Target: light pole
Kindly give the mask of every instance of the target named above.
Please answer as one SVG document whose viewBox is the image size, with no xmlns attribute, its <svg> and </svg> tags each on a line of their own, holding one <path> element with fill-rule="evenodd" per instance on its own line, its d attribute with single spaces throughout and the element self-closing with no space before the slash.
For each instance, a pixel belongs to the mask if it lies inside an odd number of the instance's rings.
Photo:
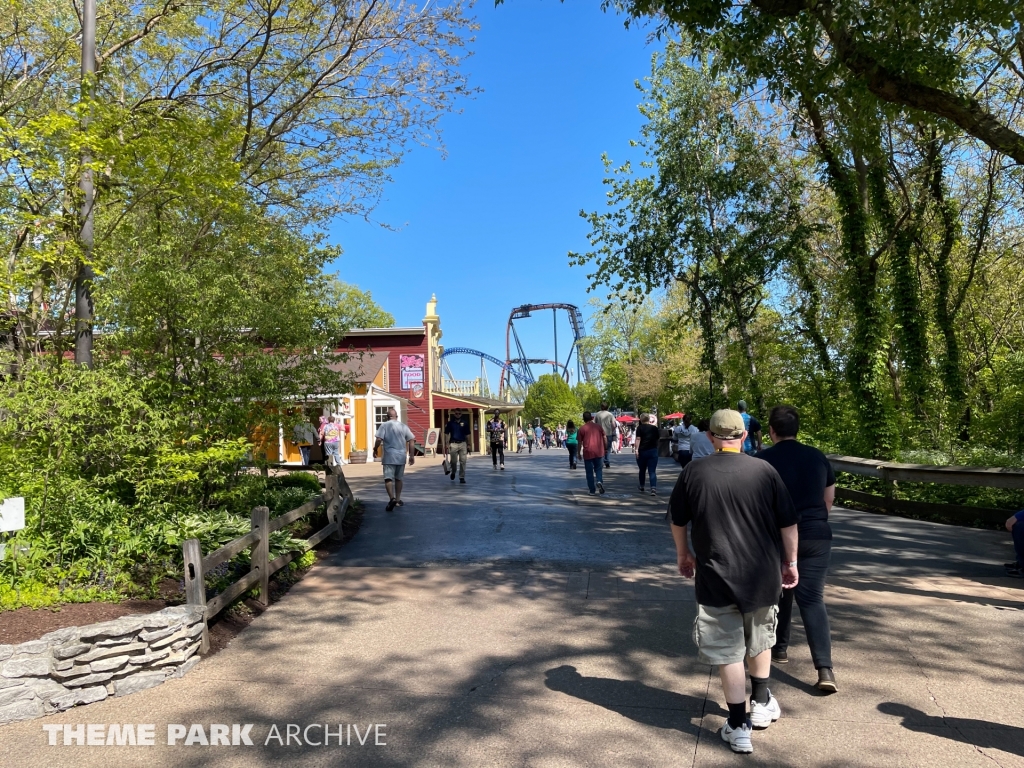
<svg viewBox="0 0 1024 768">
<path fill-rule="evenodd" d="M 94 240 L 94 184 L 91 166 L 91 154 L 87 147 L 82 151 L 82 168 L 79 185 L 83 200 L 80 215 L 81 225 L 79 239 L 82 252 L 75 280 L 75 363 L 87 367 L 93 367 L 93 315 L 92 284 L 94 273 L 90 264 Z M 82 41 L 81 92 L 83 101 L 87 101 L 82 118 L 83 133 L 89 124 L 89 110 L 96 69 L 96 0 L 84 0 L 82 16 Z"/>
</svg>

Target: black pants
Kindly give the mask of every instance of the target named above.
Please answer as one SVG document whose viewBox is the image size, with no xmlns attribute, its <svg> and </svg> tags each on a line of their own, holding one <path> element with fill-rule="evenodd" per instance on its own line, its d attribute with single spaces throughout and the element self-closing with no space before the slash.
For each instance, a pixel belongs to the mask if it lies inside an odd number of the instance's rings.
<svg viewBox="0 0 1024 768">
<path fill-rule="evenodd" d="M 800 540 L 798 547 L 798 563 L 799 581 L 795 589 L 783 590 L 779 603 L 776 650 L 788 650 L 794 599 L 799 607 L 815 669 L 832 668 L 830 626 L 827 611 L 823 601 L 823 593 L 831 556 L 831 540 L 812 540 Z"/>
<path fill-rule="evenodd" d="M 500 455 L 500 462 L 502 466 L 504 463 L 504 447 L 502 443 L 493 443 L 492 441 L 490 448 L 491 455 L 494 466 L 498 466 L 499 461 L 498 460 Z"/>
<path fill-rule="evenodd" d="M 576 464 L 577 460 L 578 447 L 578 443 L 565 443 L 568 450 L 569 458 L 570 468 L 574 468 Z"/>
</svg>

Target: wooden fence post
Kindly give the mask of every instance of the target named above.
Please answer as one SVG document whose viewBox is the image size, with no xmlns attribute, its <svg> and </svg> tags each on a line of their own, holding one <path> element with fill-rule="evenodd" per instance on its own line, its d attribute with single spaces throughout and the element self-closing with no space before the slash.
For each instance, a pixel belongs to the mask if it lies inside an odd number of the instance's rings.
<svg viewBox="0 0 1024 768">
<path fill-rule="evenodd" d="M 251 548 L 251 558 L 250 571 L 259 571 L 259 589 L 260 593 L 257 601 L 260 605 L 265 607 L 269 605 L 269 507 L 261 506 L 253 509 L 251 513 L 251 530 L 259 532 L 259 541 Z"/>
<path fill-rule="evenodd" d="M 895 482 L 890 477 L 887 465 L 881 465 L 879 468 L 881 473 L 884 486 L 884 499 L 883 503 L 884 509 L 888 512 L 892 512 L 895 510 L 894 495 Z"/>
<path fill-rule="evenodd" d="M 326 508 L 328 524 L 336 526 L 331 536 L 334 540 L 340 541 L 342 537 L 341 498 L 339 487 L 338 479 L 336 475 L 326 477 L 325 490 Z"/>
<path fill-rule="evenodd" d="M 188 539 L 183 544 L 183 555 L 185 575 L 185 591 L 187 604 L 201 606 L 205 609 L 207 605 L 205 584 L 203 571 L 201 545 L 199 539 Z M 210 647 L 207 619 L 204 613 L 202 636 L 199 653 L 204 654 L 208 652 Z"/>
</svg>

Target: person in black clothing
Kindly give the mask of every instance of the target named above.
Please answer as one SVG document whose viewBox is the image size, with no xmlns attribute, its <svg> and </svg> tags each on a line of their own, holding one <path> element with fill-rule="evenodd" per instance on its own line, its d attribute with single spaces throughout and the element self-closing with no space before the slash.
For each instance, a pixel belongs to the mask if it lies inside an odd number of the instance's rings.
<svg viewBox="0 0 1024 768">
<path fill-rule="evenodd" d="M 648 422 L 654 421 L 648 413 L 642 413 L 636 432 L 636 438 L 638 442 L 636 449 L 636 459 L 639 469 L 639 489 L 642 494 L 645 490 L 645 474 L 649 475 L 650 481 L 650 495 L 656 496 L 656 487 L 657 483 L 656 470 L 658 462 L 658 449 L 660 438 L 660 430 L 653 424 Z"/>
<path fill-rule="evenodd" d="M 673 489 L 669 504 L 679 572 L 686 578 L 696 577 L 697 618 L 693 630 L 701 662 L 718 666 L 730 715 L 720 734 L 734 752 L 752 753 L 751 728 L 767 728 L 781 716 L 781 707 L 768 688 L 780 590 L 797 586 L 800 581 L 796 562 L 798 517 L 783 480 L 771 465 L 740 453 L 746 430 L 740 412 L 722 409 L 711 417 L 709 434 L 716 449 L 712 455 L 687 465 Z M 744 660 L 751 677 L 750 717 L 746 711 Z M 692 555 L 687 540 L 687 525 L 692 523 Z"/>
<path fill-rule="evenodd" d="M 769 433 L 774 445 L 756 455 L 776 468 L 785 483 L 800 517 L 797 561 L 801 577 L 796 590 L 783 590 L 780 600 L 776 644 L 771 658 L 777 663 L 787 663 L 794 598 L 800 610 L 813 662 L 818 672 L 817 688 L 827 692 L 837 691 L 831 654 L 830 624 L 823 596 L 826 578 L 830 563 L 832 532 L 827 518 L 835 497 L 835 476 L 831 464 L 821 451 L 796 440 L 799 427 L 799 414 L 794 407 L 783 405 L 772 408 L 769 420 Z"/>
</svg>

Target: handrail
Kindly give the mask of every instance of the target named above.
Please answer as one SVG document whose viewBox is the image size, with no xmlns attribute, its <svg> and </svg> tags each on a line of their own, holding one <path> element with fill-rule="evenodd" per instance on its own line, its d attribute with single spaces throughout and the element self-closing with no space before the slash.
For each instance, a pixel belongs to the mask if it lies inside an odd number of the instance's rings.
<svg viewBox="0 0 1024 768">
<path fill-rule="evenodd" d="M 327 505 L 328 524 L 305 541 L 308 550 L 329 536 L 341 539 L 343 518 L 351 497 L 340 497 L 337 475 L 327 475 L 325 492 L 302 505 L 271 520 L 267 506 L 252 509 L 250 532 L 226 544 L 203 558 L 199 539 L 188 539 L 182 544 L 184 561 L 186 602 L 191 605 L 201 605 L 205 607 L 200 655 L 209 651 L 208 621 L 254 586 L 259 585 L 260 591 L 257 601 L 264 606 L 269 604 L 269 576 L 302 554 L 295 551 L 288 552 L 272 561 L 269 560 L 269 534 L 312 512 L 323 504 Z M 247 548 L 251 548 L 250 571 L 213 598 L 207 601 L 204 574 L 208 571 L 235 556 Z"/>
<path fill-rule="evenodd" d="M 867 459 L 829 454 L 828 458 L 834 470 L 883 479 L 887 482 L 924 482 L 928 483 L 1024 490 L 1024 470 L 1013 468 L 910 464 Z"/>
</svg>

